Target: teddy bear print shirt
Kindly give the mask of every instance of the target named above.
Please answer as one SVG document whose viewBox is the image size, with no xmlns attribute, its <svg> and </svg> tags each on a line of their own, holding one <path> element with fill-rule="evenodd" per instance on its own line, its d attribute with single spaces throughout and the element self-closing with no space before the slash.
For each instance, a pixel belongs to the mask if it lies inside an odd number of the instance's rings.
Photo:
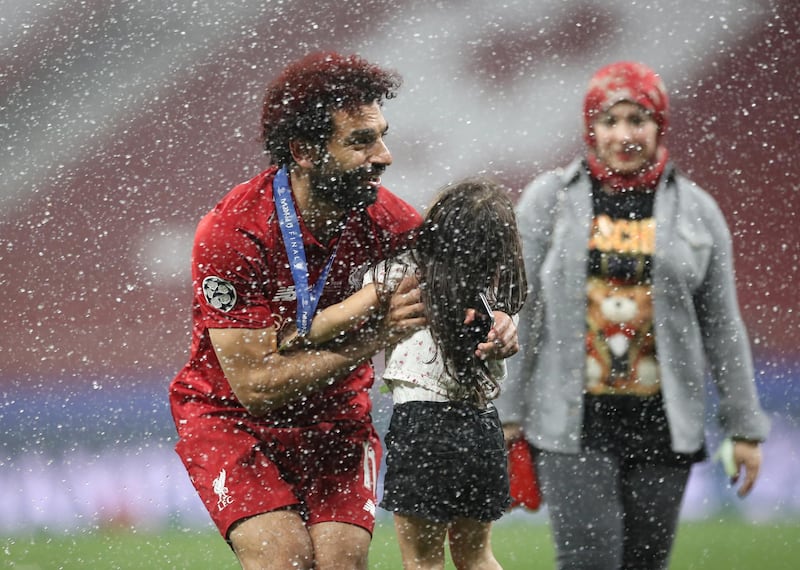
<svg viewBox="0 0 800 570">
<path fill-rule="evenodd" d="M 587 392 L 596 395 L 628 395 L 649 396 L 660 392 L 659 371 L 653 332 L 653 309 L 651 293 L 651 272 L 655 242 L 655 220 L 653 216 L 654 192 L 634 190 L 610 193 L 596 186 L 593 190 L 593 205 L 594 213 L 590 235 L 587 289 L 586 382 Z"/>
</svg>

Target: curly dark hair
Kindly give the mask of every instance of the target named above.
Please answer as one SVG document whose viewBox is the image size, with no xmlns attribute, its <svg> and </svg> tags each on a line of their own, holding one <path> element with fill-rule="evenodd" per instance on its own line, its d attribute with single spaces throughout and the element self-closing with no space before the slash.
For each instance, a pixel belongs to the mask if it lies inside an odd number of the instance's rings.
<svg viewBox="0 0 800 570">
<path fill-rule="evenodd" d="M 466 308 L 477 308 L 478 293 L 486 293 L 493 309 L 513 315 L 521 310 L 527 295 L 527 285 L 521 243 L 512 202 L 504 189 L 492 180 L 471 177 L 443 188 L 428 213 L 418 233 L 412 256 L 419 270 L 422 296 L 431 333 L 441 353 L 448 373 L 460 385 L 460 393 L 453 395 L 481 403 L 496 395 L 499 388 L 497 381 L 489 375 L 485 363 L 474 356 L 475 344 L 469 326 L 463 324 Z"/>
<path fill-rule="evenodd" d="M 322 52 L 311 54 L 285 68 L 282 73 L 269 84 L 265 94 L 262 113 L 262 136 L 264 147 L 269 155 L 271 164 L 290 166 L 293 160 L 289 145 L 290 141 L 297 140 L 303 141 L 317 148 L 323 147 L 333 134 L 332 110 L 351 110 L 363 105 L 394 98 L 402 80 L 396 72 L 383 69 L 355 55 L 345 56 L 332 52 Z"/>
</svg>

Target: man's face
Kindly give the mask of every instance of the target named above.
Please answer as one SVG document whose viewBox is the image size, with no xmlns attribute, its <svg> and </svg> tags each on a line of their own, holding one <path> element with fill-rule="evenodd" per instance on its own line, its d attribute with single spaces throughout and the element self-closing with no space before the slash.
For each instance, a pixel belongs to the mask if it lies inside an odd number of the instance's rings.
<svg viewBox="0 0 800 570">
<path fill-rule="evenodd" d="M 392 157 L 384 142 L 388 126 L 379 106 L 377 102 L 362 106 L 353 111 L 340 110 L 332 112 L 334 132 L 323 153 L 310 173 L 311 193 L 315 199 L 333 203 L 342 208 L 364 208 L 375 202 L 381 174 L 392 162 Z"/>
<path fill-rule="evenodd" d="M 658 125 L 651 115 L 641 106 L 630 102 L 624 101 L 616 104 L 596 118 L 593 125 L 597 158 L 612 171 L 623 174 L 632 174 L 641 170 L 655 159 L 658 142 Z"/>
</svg>

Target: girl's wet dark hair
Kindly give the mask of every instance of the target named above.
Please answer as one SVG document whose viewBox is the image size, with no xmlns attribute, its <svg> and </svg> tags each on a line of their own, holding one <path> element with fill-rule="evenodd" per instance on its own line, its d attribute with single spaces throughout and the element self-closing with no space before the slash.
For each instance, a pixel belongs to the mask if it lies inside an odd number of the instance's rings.
<svg viewBox="0 0 800 570">
<path fill-rule="evenodd" d="M 289 145 L 292 140 L 304 141 L 316 148 L 323 148 L 333 134 L 332 110 L 354 110 L 361 106 L 393 98 L 401 84 L 401 78 L 396 72 L 384 69 L 355 55 L 344 56 L 334 52 L 321 52 L 311 54 L 289 66 L 268 85 L 264 98 L 261 122 L 263 143 L 272 164 L 291 166 L 293 161 Z"/>
<path fill-rule="evenodd" d="M 469 327 L 463 324 L 466 308 L 477 308 L 478 293 L 485 292 L 493 309 L 513 315 L 519 312 L 526 298 L 527 288 L 522 251 L 513 205 L 504 189 L 493 181 L 481 178 L 470 178 L 445 187 L 430 208 L 418 234 L 412 256 L 419 271 L 423 299 L 432 336 L 442 354 L 446 369 L 459 386 L 457 398 L 475 400 L 481 403 L 496 395 L 499 385 L 489 374 L 485 363 L 474 356 L 476 346 L 468 340 L 470 336 Z"/>
</svg>

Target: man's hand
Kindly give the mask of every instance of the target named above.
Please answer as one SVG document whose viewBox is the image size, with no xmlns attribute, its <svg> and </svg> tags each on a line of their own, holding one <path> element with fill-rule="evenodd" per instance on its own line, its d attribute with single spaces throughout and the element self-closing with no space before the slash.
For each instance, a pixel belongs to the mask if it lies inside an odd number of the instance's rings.
<svg viewBox="0 0 800 570">
<path fill-rule="evenodd" d="M 483 360 L 489 359 L 496 360 L 504 359 L 514 355 L 519 351 L 519 345 L 517 333 L 517 328 L 511 317 L 505 313 L 500 311 L 493 311 L 495 322 L 494 326 L 490 331 L 485 342 L 478 344 L 475 354 L 477 357 Z"/>
</svg>

